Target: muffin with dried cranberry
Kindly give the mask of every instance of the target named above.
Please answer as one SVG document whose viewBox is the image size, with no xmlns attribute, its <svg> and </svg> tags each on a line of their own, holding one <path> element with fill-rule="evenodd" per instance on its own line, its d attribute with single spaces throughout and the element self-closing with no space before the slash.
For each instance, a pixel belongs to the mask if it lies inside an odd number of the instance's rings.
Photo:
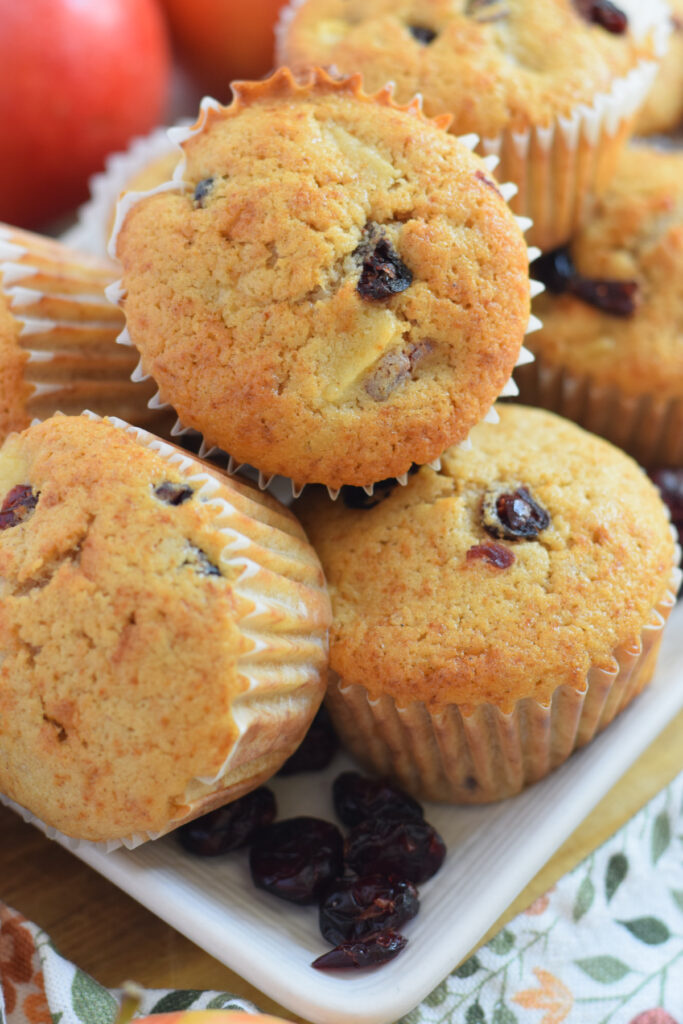
<svg viewBox="0 0 683 1024">
<path fill-rule="evenodd" d="M 239 84 L 231 107 L 209 104 L 182 144 L 185 157 L 178 179 L 145 196 L 121 200 L 115 250 L 123 266 L 123 304 L 129 333 L 164 400 L 173 404 L 181 420 L 243 463 L 305 483 L 368 485 L 434 459 L 448 446 L 465 438 L 508 384 L 529 320 L 528 254 L 521 230 L 481 159 L 437 123 L 425 119 L 416 102 L 400 109 L 385 90 L 372 97 L 362 92 L 358 76 L 337 82 L 321 71 L 300 84 L 284 69 L 265 82 Z"/>
<path fill-rule="evenodd" d="M 0 792 L 35 815 L 43 823 L 79 839 L 133 843 L 165 831 L 249 791 L 273 774 L 300 743 L 324 693 L 330 608 L 319 563 L 293 516 L 283 506 L 124 421 L 85 416 L 51 418 L 7 439 L 0 454 Z"/>
<path fill-rule="evenodd" d="M 631 129 L 636 110 L 650 86 L 668 33 L 668 9 L 660 1 L 622 0 L 617 4 L 579 0 L 294 0 L 284 11 L 279 33 L 278 61 L 294 67 L 331 66 L 343 75 L 360 69 L 368 88 L 377 89 L 389 80 L 396 83 L 396 97 L 403 102 L 420 92 L 428 115 L 451 113 L 453 133 L 475 132 L 481 139 L 481 151 L 500 155 L 499 180 L 515 182 L 520 189 L 512 207 L 534 220 L 530 239 L 543 249 L 567 240 L 584 214 L 584 198 L 607 185 L 615 159 Z"/>
<path fill-rule="evenodd" d="M 537 362 L 519 375 L 523 400 L 555 410 L 623 447 L 646 466 L 683 466 L 683 173 L 683 152 L 663 152 L 647 145 L 626 149 L 607 192 L 595 204 L 589 221 L 567 247 L 545 255 L 535 262 L 532 273 L 546 283 L 548 291 L 536 300 L 536 310 L 545 327 L 529 340 Z"/>
<path fill-rule="evenodd" d="M 671 34 L 668 47 L 652 87 L 643 106 L 638 113 L 635 125 L 635 134 L 644 135 L 672 131 L 683 122 L 683 0 L 668 0 L 671 11 Z"/>
<path fill-rule="evenodd" d="M 548 412 L 505 404 L 499 425 L 480 424 L 472 433 L 472 450 L 453 449 L 442 456 L 440 472 L 425 466 L 383 497 L 347 490 L 335 505 L 322 493 L 306 492 L 295 508 L 322 560 L 334 609 L 330 645 L 331 680 L 326 701 L 338 733 L 358 759 L 425 798 L 469 804 L 509 797 L 545 775 L 608 724 L 650 681 L 664 621 L 674 603 L 678 555 L 667 514 L 654 486 L 629 456 Z"/>
<path fill-rule="evenodd" d="M 140 357 L 130 348 L 116 344 L 124 323 L 121 311 L 106 298 L 105 290 L 116 278 L 119 270 L 110 261 L 93 257 L 45 237 L 0 224 L 0 443 L 10 431 L 25 429 L 34 417 L 46 417 L 57 411 L 78 413 L 88 406 L 103 414 L 118 415 L 163 432 L 174 424 L 167 411 L 147 408 L 155 390 L 150 383 L 130 381 Z"/>
</svg>

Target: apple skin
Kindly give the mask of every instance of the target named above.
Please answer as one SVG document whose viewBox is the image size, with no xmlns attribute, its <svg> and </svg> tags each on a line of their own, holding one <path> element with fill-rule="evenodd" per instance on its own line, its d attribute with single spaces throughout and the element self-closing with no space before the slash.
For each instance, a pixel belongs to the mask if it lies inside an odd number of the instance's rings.
<svg viewBox="0 0 683 1024">
<path fill-rule="evenodd" d="M 288 0 L 160 0 L 167 16 L 172 36 L 179 58 L 198 86 L 204 91 L 224 103 L 230 100 L 230 81 L 236 79 L 259 79 L 272 70 L 274 61 L 274 27 L 280 10 Z"/>
<path fill-rule="evenodd" d="M 292 1024 L 280 1018 L 276 1018 L 269 1015 L 256 1015 L 240 1011 L 218 1010 L 192 1010 L 158 1014 L 136 1020 L 134 1024 Z"/>
<path fill-rule="evenodd" d="M 162 118 L 170 79 L 170 54 L 164 19 L 156 0 L 0 0 L 0 124 L 3 130 L 0 166 L 0 220 L 27 227 L 37 227 L 70 210 L 87 196 L 88 176 L 102 168 L 106 154 L 124 148 L 132 136 L 147 133 Z"/>
</svg>

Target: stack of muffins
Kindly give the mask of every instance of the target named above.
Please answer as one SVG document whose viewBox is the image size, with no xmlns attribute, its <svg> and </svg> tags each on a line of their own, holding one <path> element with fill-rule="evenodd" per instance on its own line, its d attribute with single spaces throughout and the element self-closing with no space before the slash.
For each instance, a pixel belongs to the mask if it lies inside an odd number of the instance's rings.
<svg viewBox="0 0 683 1024">
<path fill-rule="evenodd" d="M 54 416 L 8 438 L 1 453 L 0 790 L 50 826 L 75 837 L 133 844 L 258 786 L 292 753 L 323 695 L 345 744 L 360 760 L 425 798 L 466 804 L 501 799 L 540 779 L 608 724 L 647 684 L 679 581 L 678 548 L 658 492 L 631 457 L 550 412 L 495 401 L 518 393 L 510 374 L 532 358 L 523 346 L 527 332 L 538 363 L 520 367 L 524 398 L 580 419 L 647 459 L 683 462 L 680 344 L 675 269 L 683 257 L 683 217 L 676 157 L 624 148 L 671 28 L 665 6 L 565 0 L 296 0 L 283 14 L 278 40 L 281 69 L 264 82 L 236 84 L 230 107 L 204 100 L 197 124 L 173 131 L 177 160 L 162 154 L 120 201 L 97 284 L 112 302 L 98 321 L 80 289 L 71 286 L 67 321 L 86 321 L 85 337 L 120 317 L 119 364 L 139 357 L 130 389 L 152 407 L 157 432 L 200 433 L 203 453 L 215 447 L 257 470 L 264 485 L 275 475 L 288 477 L 297 500 L 291 510 L 145 431 L 136 406 L 104 407 L 96 387 L 115 358 L 101 337 L 78 397 L 112 419 Z M 0 265 L 24 416 L 33 396 L 25 366 L 60 357 L 22 313 L 13 261 Z M 537 299 L 546 327 L 531 312 L 530 257 L 548 292 Z M 38 294 L 45 240 L 24 245 Z M 64 252 L 63 262 L 83 267 L 93 261 Z"/>
</svg>

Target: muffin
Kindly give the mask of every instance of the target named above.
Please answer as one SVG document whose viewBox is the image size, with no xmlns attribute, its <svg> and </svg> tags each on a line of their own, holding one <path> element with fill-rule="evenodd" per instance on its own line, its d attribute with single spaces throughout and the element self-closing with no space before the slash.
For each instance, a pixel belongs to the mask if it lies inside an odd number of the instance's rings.
<svg viewBox="0 0 683 1024">
<path fill-rule="evenodd" d="M 482 160 L 458 140 L 422 115 L 417 101 L 400 109 L 385 90 L 371 97 L 361 90 L 359 76 L 337 82 L 321 71 L 299 84 L 285 68 L 264 82 L 237 84 L 232 106 L 205 105 L 197 126 L 180 137 L 185 159 L 174 180 L 147 195 L 122 198 L 113 249 L 123 266 L 122 291 L 128 334 L 142 355 L 142 365 L 185 425 L 203 433 L 205 440 L 269 475 L 280 474 L 300 483 L 365 485 L 406 472 L 413 462 L 430 462 L 453 443 L 463 440 L 508 384 L 529 320 L 528 252 L 520 228 Z"/>
<path fill-rule="evenodd" d="M 242 795 L 272 775 L 299 744 L 324 694 L 329 604 L 319 563 L 293 516 L 279 504 L 141 430 L 118 421 L 85 416 L 53 418 L 8 438 L 0 452 L 0 653 L 0 791 L 48 826 L 77 839 L 136 844 Z"/>
<path fill-rule="evenodd" d="M 683 293 L 680 282 L 683 277 L 683 153 L 665 152 L 646 146 L 626 149 L 608 190 L 595 204 L 589 221 L 566 248 L 547 254 L 535 262 L 532 272 L 546 283 L 547 291 L 535 301 L 545 327 L 529 340 L 538 361 L 519 375 L 522 401 L 555 410 L 626 449 L 645 466 L 683 466 Z"/>
<path fill-rule="evenodd" d="M 653 85 L 642 108 L 638 112 L 635 124 L 635 134 L 644 135 L 670 131 L 678 127 L 683 120 L 683 0 L 668 0 L 671 11 L 671 34 L 668 49 L 662 61 Z"/>
<path fill-rule="evenodd" d="M 477 804 L 510 796 L 546 775 L 604 727 L 648 684 L 680 574 L 670 522 L 655 488 L 630 457 L 548 412 L 505 404 L 499 425 L 480 424 L 472 433 L 472 449 L 445 452 L 440 473 L 425 466 L 377 503 L 352 490 L 333 506 L 324 494 L 307 491 L 295 507 L 324 566 L 332 602 L 328 707 L 340 736 L 359 760 L 425 799 Z"/>
<path fill-rule="evenodd" d="M 619 5 L 568 0 L 294 0 L 284 11 L 279 29 L 278 61 L 293 67 L 328 66 L 343 74 L 360 71 L 369 90 L 395 81 L 397 99 L 403 102 L 420 92 L 428 115 L 453 114 L 451 132 L 474 132 L 481 138 L 480 151 L 500 155 L 499 179 L 517 183 L 519 191 L 512 208 L 534 220 L 530 240 L 544 250 L 568 240 L 583 216 L 586 196 L 603 189 L 609 181 L 616 156 L 632 128 L 633 119 L 652 82 L 669 31 L 668 10 L 660 1 L 620 0 Z"/>
<path fill-rule="evenodd" d="M 121 311 L 106 298 L 105 288 L 115 280 L 118 272 L 114 264 L 78 252 L 55 241 L 5 225 L 0 225 L 0 443 L 10 431 L 24 429 L 34 417 L 47 417 L 56 411 L 79 412 L 88 405 L 102 413 L 122 416 L 161 431 L 169 431 L 174 422 L 168 411 L 147 409 L 156 389 L 150 384 L 130 381 L 139 359 L 135 352 L 115 344 L 124 324 Z"/>
</svg>

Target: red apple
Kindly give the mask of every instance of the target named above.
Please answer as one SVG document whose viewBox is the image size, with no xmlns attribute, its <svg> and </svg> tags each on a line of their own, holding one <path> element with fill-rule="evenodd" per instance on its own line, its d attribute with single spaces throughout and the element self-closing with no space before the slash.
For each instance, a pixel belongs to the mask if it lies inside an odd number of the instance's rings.
<svg viewBox="0 0 683 1024">
<path fill-rule="evenodd" d="M 180 0 L 162 0 L 179 57 L 198 85 L 206 92 L 223 102 L 230 100 L 230 81 L 236 79 L 258 79 L 272 70 L 274 59 L 274 25 L 285 0 Z"/>
<path fill-rule="evenodd" d="M 167 94 L 170 68 L 169 50 L 164 22 L 155 0 L 0 0 L 0 123 L 2 130 L 0 169 L 0 220 L 34 228 L 72 208 L 87 195 L 88 176 L 102 168 L 106 154 L 125 147 L 130 137 L 148 132 L 162 117 Z"/>
</svg>

